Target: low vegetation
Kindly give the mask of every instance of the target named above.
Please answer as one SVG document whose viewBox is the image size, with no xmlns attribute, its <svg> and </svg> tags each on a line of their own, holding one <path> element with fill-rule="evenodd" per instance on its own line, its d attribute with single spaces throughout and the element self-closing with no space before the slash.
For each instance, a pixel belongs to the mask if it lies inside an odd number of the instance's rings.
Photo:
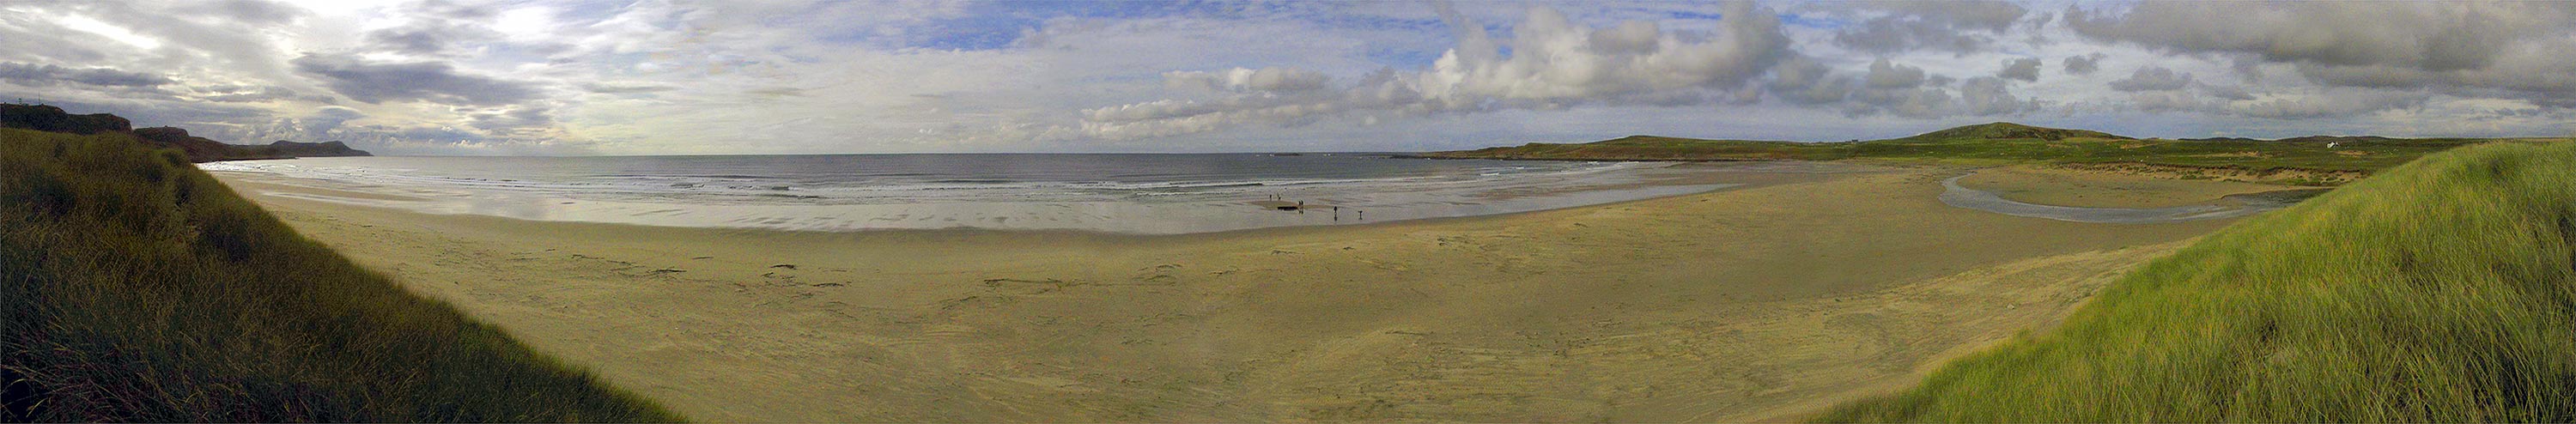
<svg viewBox="0 0 2576 424">
<path fill-rule="evenodd" d="M 1635 136 L 1584 144 L 1532 144 L 1464 151 L 1424 153 L 1420 157 L 1564 160 L 1828 160 L 1863 159 L 1953 161 L 1973 163 L 2011 163 L 2034 162 L 2079 165 L 2119 165 L 2157 167 L 2191 174 L 2200 169 L 2244 173 L 2271 173 L 2282 170 L 2367 173 L 2405 163 L 2426 154 L 2493 139 L 2401 139 L 2377 137 L 2307 137 L 2277 140 L 2228 139 L 2136 139 L 2092 131 L 2045 128 L 2006 123 L 1995 123 L 1960 127 L 1897 139 L 1817 143 L 1774 141 L 1712 140 L 1648 136 Z M 2287 178 L 2283 182 L 2320 184 L 2342 182 L 2338 177 L 2303 181 Z"/>
<path fill-rule="evenodd" d="M 2576 144 L 2499 143 L 2428 156 L 2281 211 L 2246 219 L 2113 283 L 2056 329 L 2022 337 L 1947 365 L 1907 392 L 1841 406 L 1823 417 L 1826 422 L 2021 422 L 2563 422 L 2576 421 L 2576 247 Z"/>
<path fill-rule="evenodd" d="M 425 300 L 305 239 L 190 164 L 177 149 L 154 149 L 125 131 L 80 135 L 0 128 L 0 316 L 0 421 L 164 421 L 169 422 L 384 421 L 669 421 L 675 417 L 634 396 L 623 394 L 521 346 L 494 328 L 472 322 L 441 303 Z"/>
</svg>

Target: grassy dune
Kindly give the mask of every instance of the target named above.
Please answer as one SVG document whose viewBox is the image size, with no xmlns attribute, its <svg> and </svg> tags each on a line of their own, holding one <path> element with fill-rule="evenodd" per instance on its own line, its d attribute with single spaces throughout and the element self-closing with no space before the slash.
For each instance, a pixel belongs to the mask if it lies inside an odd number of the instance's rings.
<svg viewBox="0 0 2576 424">
<path fill-rule="evenodd" d="M 2199 140 L 2135 139 L 2093 131 L 2046 128 L 2006 123 L 1995 123 L 1959 127 L 1898 139 L 1821 143 L 1698 139 L 1651 136 L 1634 136 L 1583 144 L 1538 143 L 1464 151 L 1424 153 L 1422 157 L 1459 158 L 1593 160 L 1816 160 L 1877 159 L 1988 162 L 2035 162 L 2081 164 L 2138 164 L 2191 168 L 2225 168 L 2258 171 L 2284 169 L 2369 172 L 2402 164 L 2423 155 L 2463 145 L 2492 141 L 2485 139 L 2397 139 L 2365 137 L 2272 140 L 2224 139 Z"/>
<path fill-rule="evenodd" d="M 193 166 L 176 150 L 152 150 L 122 132 L 85 136 L 0 128 L 0 316 L 1 421 L 164 421 L 187 422 L 342 421 L 668 421 L 672 415 L 528 350 L 492 328 L 470 321 L 443 304 L 420 298 L 303 238 Z"/>
<path fill-rule="evenodd" d="M 2576 422 L 2576 257 L 2576 144 L 2496 144 L 2431 155 L 2285 210 L 2243 221 L 2113 283 L 2060 327 L 1953 362 L 1907 392 L 1841 406 L 1823 417 L 1825 421 L 2033 422 L 2250 421 Z"/>
</svg>

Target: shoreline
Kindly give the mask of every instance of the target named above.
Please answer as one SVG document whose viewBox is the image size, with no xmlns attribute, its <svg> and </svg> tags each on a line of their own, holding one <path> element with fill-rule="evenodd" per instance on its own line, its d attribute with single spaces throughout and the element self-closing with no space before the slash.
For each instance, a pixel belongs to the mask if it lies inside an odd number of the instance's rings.
<svg viewBox="0 0 2576 424">
<path fill-rule="evenodd" d="M 553 354 L 697 419 L 716 421 L 1264 421 L 1295 420 L 1648 421 L 1772 417 L 1907 377 L 1952 348 L 1971 348 L 2047 322 L 2089 294 L 2095 277 L 2141 262 L 2230 220 L 2140 225 L 2076 224 L 1952 208 L 1935 201 L 1947 168 L 1889 168 L 1696 194 L 1536 212 L 1387 222 L 1345 227 L 1290 227 L 1175 235 L 969 230 L 798 232 L 529 221 L 487 216 L 437 215 L 264 196 L 255 199 L 301 232 L 427 296 L 442 299 Z"/>
<path fill-rule="evenodd" d="M 1889 168 L 1867 165 L 1820 163 L 1794 170 L 1698 169 L 1621 184 L 1585 187 L 1581 189 L 1551 189 L 1532 194 L 1504 188 L 1475 196 L 1502 202 L 1532 196 L 1565 196 L 1596 193 L 1610 193 L 1661 188 L 1693 188 L 1597 203 L 1569 202 L 1531 209 L 1460 215 L 1441 215 L 1361 221 L 1355 215 L 1351 221 L 1330 221 L 1177 232 L 1130 231 L 1092 228 L 1020 228 L 961 225 L 942 227 L 820 228 L 785 228 L 755 225 L 686 225 L 571 219 L 540 219 L 485 213 L 444 213 L 423 211 L 384 204 L 427 200 L 412 196 L 303 184 L 305 179 L 242 171 L 216 171 L 208 172 L 241 191 L 246 198 L 277 197 L 428 215 L 480 216 L 536 222 L 605 224 L 676 228 L 841 233 L 937 231 L 986 231 L 1008 233 L 1086 233 L 1128 236 L 1178 236 L 1233 233 L 1309 227 L 1357 227 L 1421 221 L 1436 221 L 1512 215 L 1621 204 L 1657 199 L 1754 188 L 1815 179 L 1843 173 L 1889 172 Z M 1263 201 L 1220 202 L 1241 211 L 1218 212 L 1259 218 L 1283 213 L 1256 206 Z M 1320 217 L 1333 213 L 1313 208 Z M 816 205 L 820 207 L 874 205 Z"/>
</svg>

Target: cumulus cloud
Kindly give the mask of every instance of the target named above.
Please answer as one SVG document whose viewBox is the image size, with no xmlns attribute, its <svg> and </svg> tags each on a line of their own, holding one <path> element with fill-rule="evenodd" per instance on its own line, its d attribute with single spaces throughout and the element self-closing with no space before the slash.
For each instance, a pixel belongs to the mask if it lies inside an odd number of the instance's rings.
<svg viewBox="0 0 2576 424">
<path fill-rule="evenodd" d="M 291 60 L 296 70 L 321 80 L 332 90 L 353 100 L 368 103 L 381 103 L 391 101 L 416 101 L 487 106 L 511 104 L 529 100 L 537 96 L 537 90 L 528 84 L 513 82 L 462 72 L 445 62 L 436 61 L 389 63 L 376 63 L 348 56 L 310 54 Z"/>
<path fill-rule="evenodd" d="M 56 65 L 9 62 L 0 62 L 0 79 L 21 85 L 35 87 L 47 86 L 62 82 L 66 82 L 97 86 L 134 87 L 146 87 L 170 84 L 173 80 L 160 75 L 122 71 L 108 68 L 68 68 Z"/>
<path fill-rule="evenodd" d="M 2063 60 L 2064 71 L 2069 74 L 2080 75 L 2086 75 L 2096 72 L 2099 68 L 2098 61 L 2106 55 L 2100 53 L 2091 53 L 2093 54 L 2070 56 Z"/>
<path fill-rule="evenodd" d="M 1962 113 L 1967 115 L 1986 116 L 2010 114 L 2019 112 L 2031 106 L 2031 103 L 2014 96 L 2009 90 L 2005 81 L 1996 77 L 1975 77 L 1962 81 L 1960 88 Z"/>
<path fill-rule="evenodd" d="M 1458 43 L 1421 71 L 1380 70 L 1337 89 L 1326 87 L 1331 79 L 1318 72 L 1290 68 L 1232 69 L 1217 71 L 1177 71 L 1164 74 L 1166 85 L 1222 92 L 1215 99 L 1165 99 L 1082 110 L 1082 132 L 1103 138 L 1138 138 L 1202 132 L 1249 124 L 1293 126 L 1360 112 L 1409 116 L 1508 109 L 1559 109 L 1583 104 L 1688 105 L 1720 98 L 1711 94 L 1738 90 L 1788 56 L 1788 42 L 1775 13 L 1746 3 L 1731 4 L 1714 32 L 1671 32 L 1650 21 L 1628 21 L 1604 29 L 1579 25 L 1554 7 L 1531 7 L 1508 39 L 1495 39 L 1482 25 L 1442 4 L 1440 14 L 1457 36 Z"/>
<path fill-rule="evenodd" d="M 1871 64 L 1866 77 L 1868 87 L 1876 89 L 1906 89 L 1913 88 L 1923 85 L 1925 78 L 1925 72 L 1918 67 L 1894 64 L 1885 58 L 1881 58 Z"/>
<path fill-rule="evenodd" d="M 1320 72 L 1300 69 L 1276 67 L 1267 67 L 1259 69 L 1236 68 L 1228 70 L 1212 72 L 1200 71 L 1173 71 L 1162 74 L 1167 84 L 1172 86 L 1224 91 L 1299 92 L 1326 88 L 1330 77 Z"/>
<path fill-rule="evenodd" d="M 2032 82 L 2037 81 L 2042 63 L 2040 59 L 2034 58 L 2019 58 L 2006 60 L 2003 68 L 1995 75 L 2001 78 Z"/>
<path fill-rule="evenodd" d="M 2012 94 L 2005 79 L 1983 76 L 1959 80 L 1956 95 L 1948 86 L 1954 81 L 1949 77 L 1929 74 L 1920 67 L 1895 63 L 1883 58 L 1874 61 L 1857 75 L 1841 74 L 1810 58 L 1799 57 L 1784 61 L 1772 70 L 1773 78 L 1761 87 L 1774 97 L 1787 104 L 1832 109 L 1852 117 L 1886 115 L 1907 118 L 1934 118 L 1963 115 L 1986 116 L 2020 113 L 2034 108 L 2036 103 Z"/>
<path fill-rule="evenodd" d="M 2108 86 L 2115 90 L 2127 92 L 2167 90 L 2179 90 L 2192 84 L 2192 76 L 2187 73 L 2181 73 L 2162 67 L 2148 66 L 2139 68 L 2128 78 L 2109 82 Z"/>
</svg>

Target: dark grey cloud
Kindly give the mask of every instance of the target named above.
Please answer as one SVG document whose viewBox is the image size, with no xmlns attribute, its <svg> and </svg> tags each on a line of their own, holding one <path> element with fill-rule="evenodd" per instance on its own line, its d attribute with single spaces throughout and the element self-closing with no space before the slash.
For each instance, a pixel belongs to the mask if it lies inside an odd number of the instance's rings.
<svg viewBox="0 0 2576 424">
<path fill-rule="evenodd" d="M 1929 49 L 1965 52 L 1982 50 L 2029 11 L 2020 5 L 2001 1 L 1952 1 L 1948 2 L 1878 2 L 1843 4 L 1839 6 L 1852 6 L 1864 13 L 1877 12 L 1884 14 L 1860 22 L 1835 34 L 1835 42 L 1845 47 L 1872 52 L 1885 53 L 1921 49 Z"/>
<path fill-rule="evenodd" d="M 439 27 L 408 26 L 382 29 L 368 32 L 367 38 L 371 47 L 378 50 L 391 51 L 415 55 L 431 55 L 440 53 L 446 50 L 450 44 L 448 40 L 454 36 L 447 28 Z"/>
<path fill-rule="evenodd" d="M 2576 67 L 2576 56 L 2557 53 L 2576 50 L 2576 2 L 2269 2 L 2261 3 L 2145 2 L 2124 11 L 2068 9 L 2068 26 L 2088 38 L 2136 44 L 2168 52 L 2235 58 L 2240 75 L 2259 78 L 2259 63 L 2291 64 L 2306 80 L 2329 86 L 2431 91 L 2473 97 L 2519 98 L 2547 105 L 2576 106 Z M 2282 116 L 2305 116 L 2298 113 L 2278 113 Z"/>
<path fill-rule="evenodd" d="M 2202 84 L 2198 86 L 2204 94 L 2212 97 L 2229 100 L 2252 100 L 2257 98 L 2243 86 L 2222 86 Z"/>
<path fill-rule="evenodd" d="M 2112 89 L 2125 92 L 2171 90 L 2179 90 L 2192 84 L 2192 76 L 2187 73 L 2179 73 L 2170 69 L 2153 66 L 2138 68 L 2129 78 L 2113 81 L 2107 84 Z"/>
<path fill-rule="evenodd" d="M 350 56 L 308 54 L 291 61 L 297 71 L 315 78 L 334 91 L 353 100 L 372 104 L 390 101 L 423 101 L 467 105 L 492 106 L 514 104 L 535 98 L 540 93 L 532 84 L 505 80 L 460 72 L 448 63 L 439 61 L 388 63 L 373 63 Z"/>
<path fill-rule="evenodd" d="M 2042 61 L 2036 58 L 2020 58 L 2005 61 L 2004 66 L 1996 75 L 1998 77 L 2028 82 L 2037 81 Z"/>
<path fill-rule="evenodd" d="M 302 130 L 307 134 L 326 134 L 343 126 L 346 122 L 366 117 L 367 115 L 354 109 L 336 106 L 327 106 L 318 109 L 312 114 L 302 119 Z"/>
<path fill-rule="evenodd" d="M 2148 2 L 2138 4 L 2124 14 L 2069 9 L 2068 25 L 2082 35 L 2187 52 L 2236 52 L 2257 54 L 2270 61 L 2347 66 L 2385 65 L 2436 71 L 2485 68 L 2516 38 L 2557 35 L 2566 31 L 2545 31 L 2544 25 L 2563 23 L 2576 3 L 2429 3 L 2265 2 Z"/>
<path fill-rule="evenodd" d="M 48 64 L 36 64 L 12 62 L 0 62 L 0 79 L 21 85 L 33 87 L 49 86 L 61 82 L 67 82 L 97 86 L 130 87 L 150 87 L 174 83 L 171 79 L 160 75 L 123 71 L 107 68 L 71 68 Z"/>
<path fill-rule="evenodd" d="M 1843 101 L 1856 85 L 1855 80 L 1847 76 L 1832 75 L 1829 67 L 1810 58 L 1798 57 L 1780 63 L 1773 68 L 1773 79 L 1766 84 L 1767 91 L 1784 102 L 1802 105 L 1829 104 Z"/>
<path fill-rule="evenodd" d="M 2100 53 L 2094 53 L 2085 55 L 2069 56 L 2063 60 L 2064 71 L 2069 74 L 2078 75 L 2087 75 L 2098 71 L 2099 67 L 2098 61 L 2106 55 Z"/>
</svg>

